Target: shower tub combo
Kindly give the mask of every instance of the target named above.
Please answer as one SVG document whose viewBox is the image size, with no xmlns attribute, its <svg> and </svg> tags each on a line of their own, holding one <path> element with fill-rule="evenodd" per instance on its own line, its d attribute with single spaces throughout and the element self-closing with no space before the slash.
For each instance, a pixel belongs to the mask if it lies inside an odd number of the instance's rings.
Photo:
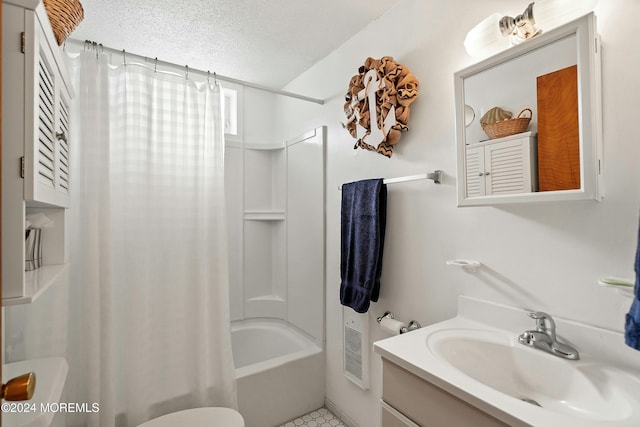
<svg viewBox="0 0 640 427">
<path fill-rule="evenodd" d="M 247 427 L 271 427 L 282 424 L 296 417 L 310 412 L 324 405 L 324 357 L 321 349 L 314 341 L 299 330 L 285 321 L 272 319 L 252 319 L 231 322 L 232 345 L 237 383 L 238 407 L 245 420 Z"/>
</svg>

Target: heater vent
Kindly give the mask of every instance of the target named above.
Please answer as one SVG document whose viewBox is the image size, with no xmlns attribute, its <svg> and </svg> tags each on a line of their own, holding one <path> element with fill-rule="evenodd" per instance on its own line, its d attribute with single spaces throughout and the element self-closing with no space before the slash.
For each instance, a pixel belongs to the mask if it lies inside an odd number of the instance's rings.
<svg viewBox="0 0 640 427">
<path fill-rule="evenodd" d="M 353 329 L 346 325 L 345 326 L 345 338 L 344 367 L 346 372 L 360 381 L 362 380 L 362 333 Z"/>
<path fill-rule="evenodd" d="M 349 308 L 343 307 L 343 314 L 344 325 L 343 334 L 343 364 L 345 376 L 360 387 L 366 391 L 369 387 L 369 375 L 368 316 L 365 314 L 360 314 L 355 312 Z"/>
</svg>

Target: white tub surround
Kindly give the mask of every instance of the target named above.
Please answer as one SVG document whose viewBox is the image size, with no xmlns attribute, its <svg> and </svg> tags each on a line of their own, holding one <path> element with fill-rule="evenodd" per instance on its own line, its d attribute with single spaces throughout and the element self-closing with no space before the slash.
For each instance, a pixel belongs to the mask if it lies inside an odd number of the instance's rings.
<svg viewBox="0 0 640 427">
<path fill-rule="evenodd" d="M 269 318 L 285 320 L 311 336 L 321 346 L 323 335 L 324 232 L 324 156 L 325 128 L 319 127 L 286 141 L 269 141 L 268 134 L 255 136 L 245 133 L 245 141 L 228 145 L 225 154 L 225 182 L 229 231 L 230 298 L 231 321 L 258 318 Z M 244 122 L 260 128 L 262 124 L 248 111 L 244 116 Z M 251 104 L 254 109 L 255 97 L 251 97 Z"/>
<path fill-rule="evenodd" d="M 517 336 L 526 330 L 536 329 L 534 321 L 528 317 L 526 311 L 473 298 L 461 296 L 459 300 L 459 312 L 457 317 L 405 334 L 374 343 L 374 351 L 390 362 L 445 391 L 460 400 L 511 426 L 556 425 L 583 427 L 636 426 L 640 423 L 640 400 L 637 396 L 637 390 L 640 385 L 640 363 L 637 352 L 625 346 L 621 333 L 590 326 L 555 317 L 559 340 L 579 349 L 581 360 L 571 361 L 517 343 Z M 550 398 L 546 401 L 540 400 L 541 407 L 520 400 L 528 396 L 513 396 L 510 390 L 516 390 L 521 379 L 525 382 L 531 393 Z M 507 354 L 513 359 L 505 359 L 502 364 L 483 363 L 482 358 L 497 346 L 516 346 Z M 460 342 L 461 338 L 467 342 L 477 342 L 486 347 L 453 353 L 442 351 L 444 340 Z M 501 371 L 511 367 L 521 372 L 527 372 L 527 363 L 530 367 L 532 378 L 511 378 L 503 384 L 498 383 Z M 473 378 L 462 371 L 480 372 Z M 536 374 L 542 364 L 546 373 Z M 492 374 L 491 369 L 498 370 Z"/>
<path fill-rule="evenodd" d="M 310 412 L 324 405 L 324 356 L 320 347 L 309 337 L 293 326 L 283 321 L 272 319 L 254 319 L 242 321 L 232 322 L 231 333 L 237 383 L 238 409 L 244 418 L 247 427 L 268 427 L 282 424 L 298 416 Z"/>
</svg>

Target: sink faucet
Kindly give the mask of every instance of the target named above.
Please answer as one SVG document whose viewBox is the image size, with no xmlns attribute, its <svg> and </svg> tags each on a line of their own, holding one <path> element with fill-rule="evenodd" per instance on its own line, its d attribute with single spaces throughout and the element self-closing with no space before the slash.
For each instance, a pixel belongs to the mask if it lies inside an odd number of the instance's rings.
<svg viewBox="0 0 640 427">
<path fill-rule="evenodd" d="M 556 327 L 553 319 L 549 314 L 542 312 L 531 312 L 527 314 L 532 318 L 536 320 L 536 330 L 529 330 L 524 332 L 518 336 L 518 342 L 524 345 L 539 349 L 560 357 L 572 360 L 579 360 L 579 353 L 575 348 L 557 341 L 555 331 Z"/>
</svg>

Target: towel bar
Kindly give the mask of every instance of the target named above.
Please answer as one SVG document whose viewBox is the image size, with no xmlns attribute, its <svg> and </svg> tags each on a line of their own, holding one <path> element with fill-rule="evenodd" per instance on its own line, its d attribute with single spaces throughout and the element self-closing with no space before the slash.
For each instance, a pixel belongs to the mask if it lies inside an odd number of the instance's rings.
<svg viewBox="0 0 640 427">
<path fill-rule="evenodd" d="M 441 184 L 443 174 L 442 170 L 436 170 L 433 172 L 428 172 L 424 174 L 415 175 L 402 177 L 392 178 L 387 178 L 383 180 L 383 184 L 388 184 L 404 182 L 419 180 L 428 179 L 433 180 L 437 184 Z M 338 189 L 342 191 L 342 186 L 339 186 Z"/>
</svg>

